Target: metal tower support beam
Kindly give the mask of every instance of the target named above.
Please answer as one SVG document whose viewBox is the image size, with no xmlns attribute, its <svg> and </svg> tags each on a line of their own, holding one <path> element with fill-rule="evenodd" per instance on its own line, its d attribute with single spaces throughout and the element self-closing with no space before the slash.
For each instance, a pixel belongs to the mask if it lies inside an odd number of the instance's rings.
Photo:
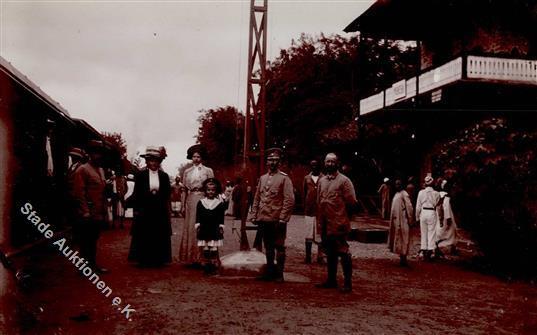
<svg viewBox="0 0 537 335">
<path fill-rule="evenodd" d="M 251 0 L 249 32 L 247 93 L 244 145 L 243 164 L 245 168 L 250 160 L 255 161 L 258 166 L 258 174 L 262 172 L 264 167 L 265 135 L 265 112 L 266 108 L 265 99 L 266 72 L 267 52 L 267 12 L 268 0 Z"/>
<path fill-rule="evenodd" d="M 247 177 L 254 192 L 257 180 L 264 170 L 265 140 L 265 120 L 266 104 L 265 98 L 267 51 L 267 12 L 268 0 L 251 0 L 250 13 L 248 55 L 247 90 L 247 97 L 244 130 L 243 167 L 243 171 L 248 171 L 249 176 Z M 242 218 L 241 223 L 241 250 L 249 250 L 249 245 L 246 233 L 246 218 Z M 254 242 L 254 247 L 261 247 Z"/>
</svg>

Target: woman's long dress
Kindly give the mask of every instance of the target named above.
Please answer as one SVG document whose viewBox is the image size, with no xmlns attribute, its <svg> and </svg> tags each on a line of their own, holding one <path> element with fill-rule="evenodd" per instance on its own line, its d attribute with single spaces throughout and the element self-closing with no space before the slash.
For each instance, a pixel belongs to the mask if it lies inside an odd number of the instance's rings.
<svg viewBox="0 0 537 335">
<path fill-rule="evenodd" d="M 185 215 L 179 252 L 179 261 L 183 263 L 190 264 L 199 263 L 200 261 L 199 249 L 197 245 L 197 239 L 195 226 L 197 205 L 204 195 L 202 191 L 203 182 L 209 178 L 213 178 L 214 176 L 213 170 L 207 167 L 201 165 L 199 166 L 194 166 L 186 170 L 182 179 L 183 179 L 187 194 L 185 202 Z"/>
<path fill-rule="evenodd" d="M 132 195 L 128 200 L 133 206 L 135 214 L 131 231 L 132 239 L 128 259 L 135 262 L 145 265 L 160 265 L 171 262 L 171 237 L 170 200 L 171 189 L 168 175 L 162 171 L 158 171 L 159 183 L 159 190 L 151 193 L 149 183 L 149 171 L 145 170 L 136 175 L 134 190 Z"/>
</svg>

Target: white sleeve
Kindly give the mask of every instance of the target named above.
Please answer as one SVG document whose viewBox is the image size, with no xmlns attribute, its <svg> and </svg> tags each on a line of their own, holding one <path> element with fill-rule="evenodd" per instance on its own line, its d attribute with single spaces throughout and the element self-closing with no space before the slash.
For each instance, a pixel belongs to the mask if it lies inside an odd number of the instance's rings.
<svg viewBox="0 0 537 335">
<path fill-rule="evenodd" d="M 444 214 L 444 218 L 445 220 L 450 219 L 452 219 L 452 212 L 450 202 L 450 198 L 446 196 L 444 199 L 443 204 Z"/>
</svg>

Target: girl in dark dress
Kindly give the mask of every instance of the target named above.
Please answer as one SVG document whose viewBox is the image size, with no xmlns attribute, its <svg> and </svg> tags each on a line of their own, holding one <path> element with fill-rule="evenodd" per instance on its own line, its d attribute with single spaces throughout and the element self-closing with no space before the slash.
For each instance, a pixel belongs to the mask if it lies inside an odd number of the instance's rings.
<svg viewBox="0 0 537 335">
<path fill-rule="evenodd" d="M 171 188 L 169 176 L 160 169 L 160 165 L 165 156 L 164 148 L 148 147 L 145 155 L 141 156 L 146 159 L 147 167 L 136 176 L 134 190 L 129 200 L 134 210 L 134 218 L 131 230 L 132 239 L 128 259 L 142 266 L 160 266 L 171 261 L 171 235 L 170 202 Z"/>
<path fill-rule="evenodd" d="M 200 254 L 203 255 L 204 263 L 204 269 L 206 274 L 216 274 L 220 263 L 219 261 L 218 248 L 223 245 L 223 233 L 225 212 L 228 206 L 228 202 L 225 196 L 221 195 L 221 186 L 217 179 L 209 178 L 203 183 L 204 197 L 198 202 L 196 212 L 196 222 L 195 227 L 197 231 L 197 244 L 200 249 Z"/>
</svg>

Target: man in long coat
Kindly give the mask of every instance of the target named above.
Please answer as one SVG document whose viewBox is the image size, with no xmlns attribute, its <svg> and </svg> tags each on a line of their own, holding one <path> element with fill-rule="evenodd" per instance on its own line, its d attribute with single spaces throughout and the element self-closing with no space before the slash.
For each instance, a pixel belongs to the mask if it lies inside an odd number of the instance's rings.
<svg viewBox="0 0 537 335">
<path fill-rule="evenodd" d="M 327 255 L 327 280 L 323 283 L 316 286 L 320 288 L 337 288 L 337 271 L 338 259 L 340 257 L 344 275 L 344 285 L 342 292 L 347 293 L 352 291 L 352 259 L 347 241 L 347 236 L 350 231 L 350 215 L 352 208 L 356 206 L 357 202 L 354 187 L 350 179 L 338 171 L 339 159 L 334 153 L 329 153 L 325 159 L 325 165 L 326 175 L 319 180 L 318 191 L 318 208 L 317 215 L 321 230 L 322 245 Z"/>
<path fill-rule="evenodd" d="M 389 251 L 400 255 L 400 266 L 408 266 L 407 259 L 410 243 L 410 227 L 414 221 L 414 212 L 410 197 L 404 188 L 402 183 L 399 179 L 395 181 L 396 193 L 392 201 L 390 220 L 390 226 L 388 243 Z"/>
<path fill-rule="evenodd" d="M 105 193 L 106 181 L 103 168 L 101 167 L 105 148 L 102 141 L 90 141 L 87 150 L 89 157 L 89 161 L 81 166 L 74 172 L 73 195 L 76 204 L 77 220 L 79 220 L 79 233 L 80 253 L 82 257 L 88 261 L 88 265 L 96 272 L 107 272 L 106 269 L 98 267 L 96 262 L 97 248 L 97 242 L 99 238 L 101 229 L 106 226 L 105 220 L 107 211 Z"/>
</svg>

